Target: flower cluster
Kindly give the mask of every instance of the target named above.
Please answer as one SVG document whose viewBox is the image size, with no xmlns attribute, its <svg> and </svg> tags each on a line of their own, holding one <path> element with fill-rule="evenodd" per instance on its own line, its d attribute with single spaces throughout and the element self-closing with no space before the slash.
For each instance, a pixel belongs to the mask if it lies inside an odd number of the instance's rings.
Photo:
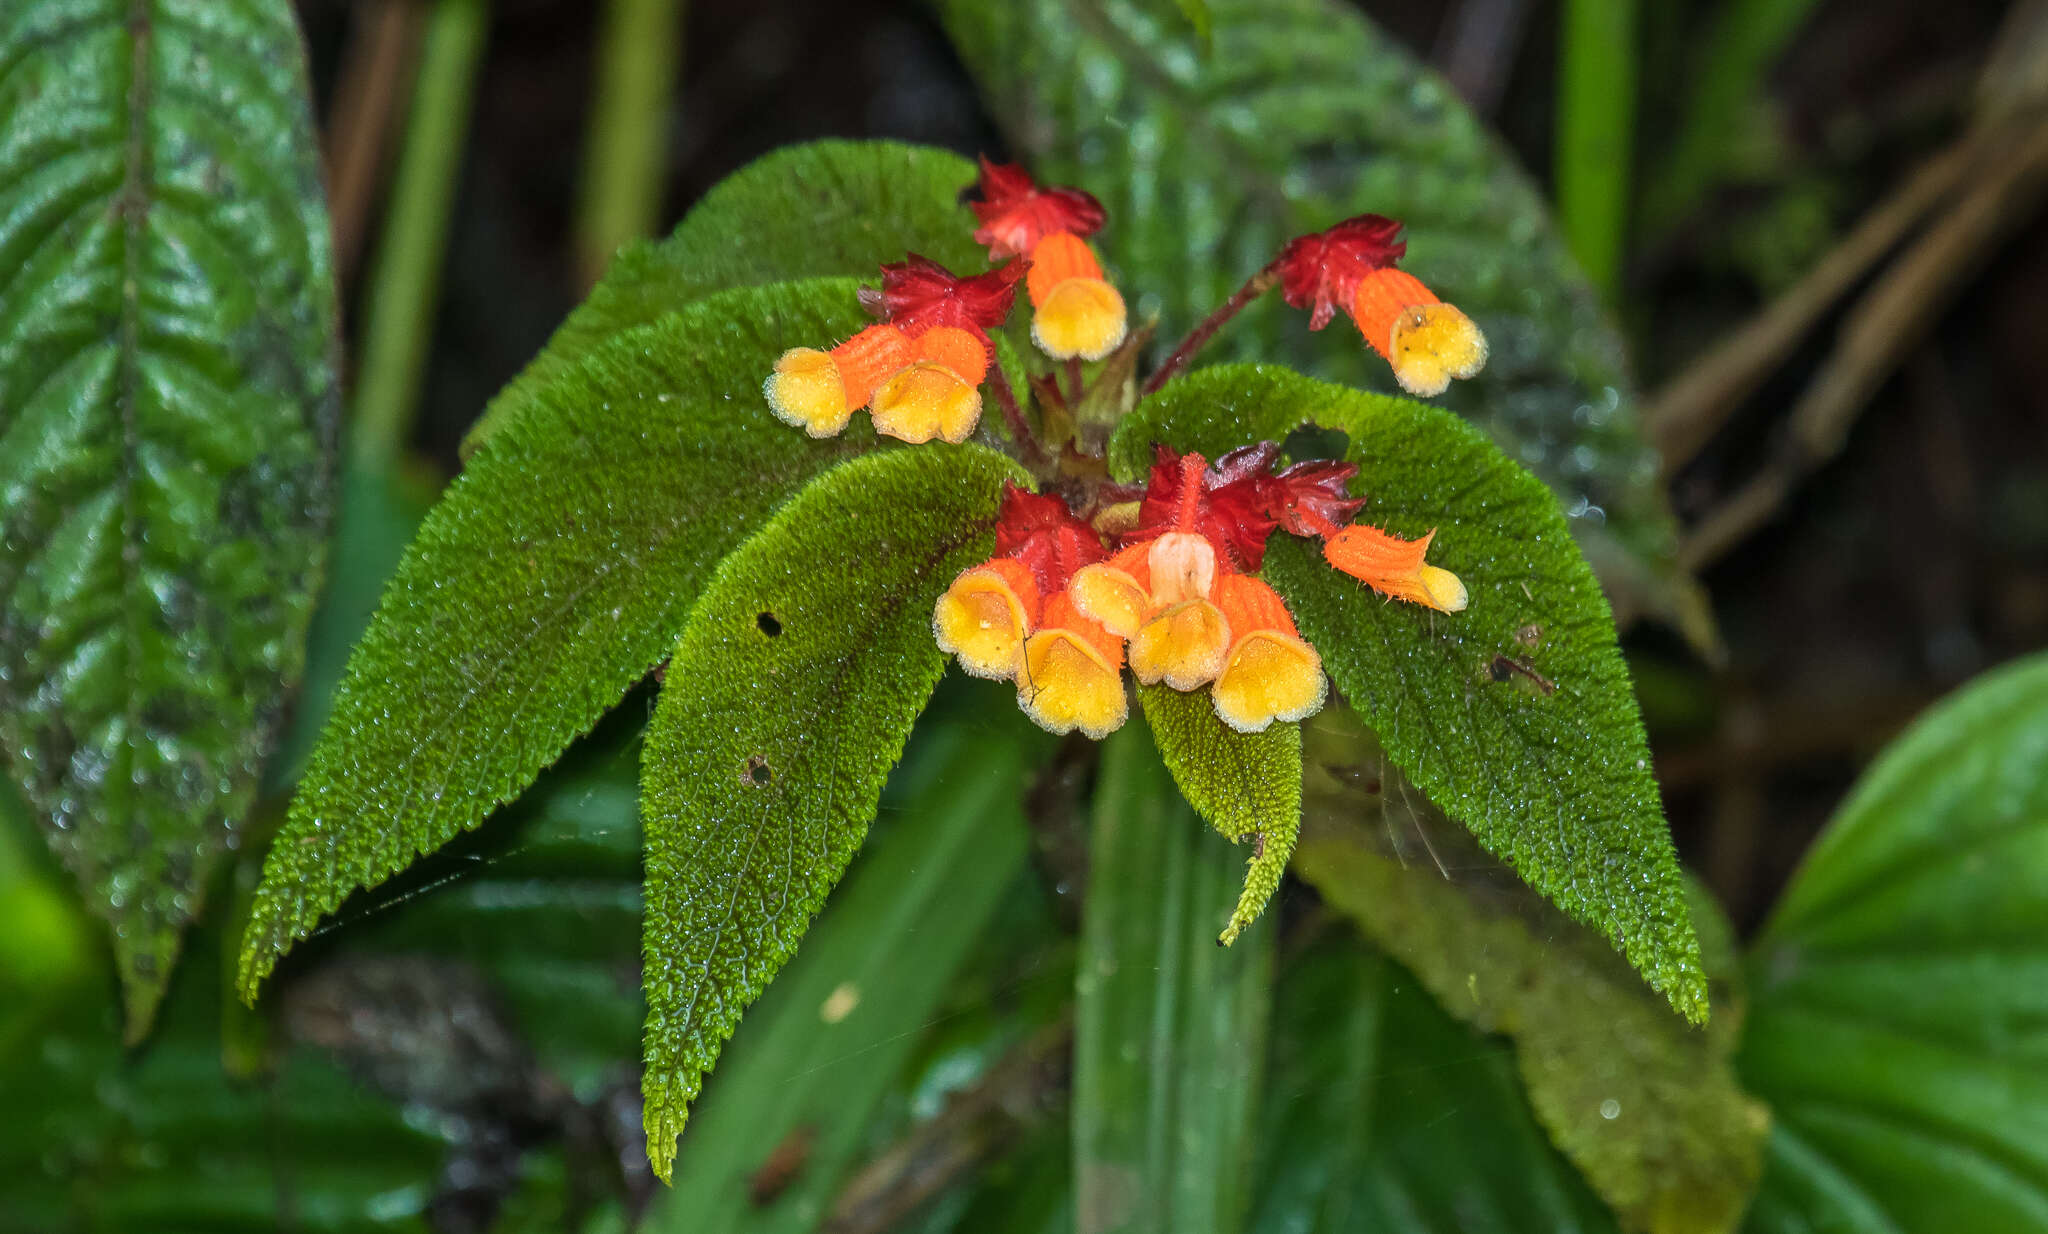
<svg viewBox="0 0 2048 1234">
<path fill-rule="evenodd" d="M 1423 561 L 1431 537 L 1409 542 L 1367 525 L 1341 526 L 1361 505 L 1345 491 L 1355 467 L 1318 460 L 1275 471 L 1278 446 L 1265 442 L 1224 455 L 1213 467 L 1199 454 L 1178 455 L 1163 446 L 1136 504 L 1136 521 L 1112 553 L 1096 527 L 1120 521 L 1113 506 L 1091 525 L 1056 498 L 1007 490 L 993 559 L 962 573 L 938 602 L 933 619 L 937 643 L 973 675 L 1015 682 L 1021 708 L 1046 730 L 1102 737 L 1123 724 L 1129 709 L 1121 672 L 1126 660 L 1137 680 L 1186 692 L 1207 687 L 1219 718 L 1240 732 L 1264 731 L 1273 721 L 1302 719 L 1321 708 L 1327 689 L 1318 652 L 1302 637 L 1283 598 L 1255 574 L 1274 531 L 1323 538 L 1326 561 L 1385 594 L 1448 612 L 1464 608 L 1467 594 L 1454 574 Z"/>
</svg>

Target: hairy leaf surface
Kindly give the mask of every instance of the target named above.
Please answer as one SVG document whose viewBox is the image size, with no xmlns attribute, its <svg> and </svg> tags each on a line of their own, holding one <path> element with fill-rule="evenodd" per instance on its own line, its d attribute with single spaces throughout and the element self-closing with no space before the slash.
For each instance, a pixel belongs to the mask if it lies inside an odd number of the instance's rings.
<svg viewBox="0 0 2048 1234">
<path fill-rule="evenodd" d="M 944 667 L 930 628 L 935 601 L 958 573 L 989 556 L 1004 479 L 1024 481 L 1022 469 L 982 447 L 932 445 L 875 454 L 826 472 L 717 569 L 675 647 L 643 757 L 646 906 L 643 978 L 648 1005 L 643 1082 L 648 1152 L 657 1173 L 666 1179 L 688 1106 L 741 1014 L 790 955 L 866 833 L 885 777 Z"/>
<path fill-rule="evenodd" d="M 246 998 L 290 946 L 355 888 L 374 885 L 471 826 L 518 792 L 671 650 L 692 604 L 721 557 L 756 531 L 793 491 L 828 466 L 875 444 L 867 428 L 819 442 L 774 421 L 760 395 L 761 378 L 788 344 L 850 331 L 860 319 L 850 280 L 819 280 L 723 293 L 614 340 L 544 387 L 534 409 L 494 437 L 428 516 L 353 657 L 267 865 L 245 942 L 240 984 Z"/>
<path fill-rule="evenodd" d="M 58 0 L 0 6 L 0 459 L 0 749 L 57 851 L 112 929 L 131 1036 L 145 1030 L 208 878 L 243 821 L 290 688 L 298 677 L 329 510 L 329 469 L 336 408 L 333 283 L 303 58 L 291 6 L 283 0 Z"/>
<path fill-rule="evenodd" d="M 1208 368 L 1171 384 L 1127 418 L 1112 446 L 1112 464 L 1123 477 L 1142 475 L 1154 441 L 1216 455 L 1238 444 L 1284 438 L 1309 423 L 1348 434 L 1347 459 L 1361 467 L 1356 489 L 1368 499 L 1358 519 L 1411 539 L 1436 529 L 1429 560 L 1460 575 L 1472 596 L 1468 610 L 1450 615 L 1382 597 L 1324 563 L 1318 544 L 1277 533 L 1268 548 L 1264 576 L 1286 596 L 1304 635 L 1320 652 L 1332 681 L 1378 732 L 1389 754 L 1430 798 L 1572 917 L 1601 929 L 1658 990 L 1694 1021 L 1707 1015 L 1705 982 L 1677 863 L 1650 771 L 1645 737 L 1607 605 L 1548 490 L 1469 425 L 1428 405 L 1328 385 L 1273 366 Z"/>
<path fill-rule="evenodd" d="M 869 1154 L 869 1116 L 897 1085 L 925 1030 L 933 1025 L 948 986 L 1016 878 L 1025 877 L 1029 835 L 1021 810 L 1027 754 L 1045 744 L 1017 718 L 987 734 L 958 724 L 918 738 L 887 790 L 889 824 L 863 850 L 793 961 L 752 1011 L 720 1065 L 718 1082 L 696 1110 L 678 1155 L 673 1190 L 659 1198 L 644 1227 L 652 1234 L 720 1229 L 749 1234 L 809 1234 L 832 1201 L 847 1169 Z M 754 1199 L 748 1180 L 790 1136 L 809 1137 L 810 1155 L 792 1182 L 765 1204 Z"/>
<path fill-rule="evenodd" d="M 824 140 L 773 151 L 731 175 L 710 190 L 665 240 L 633 242 L 621 249 L 587 299 L 574 310 L 520 376 L 496 396 L 463 443 L 466 456 L 548 381 L 614 336 L 722 290 L 809 277 L 844 276 L 877 281 L 879 265 L 916 251 L 962 273 L 986 268 L 985 252 L 971 237 L 977 223 L 959 195 L 977 177 L 974 164 L 950 152 L 886 141 Z M 841 340 L 837 335 L 807 342 L 822 347 Z"/>
<path fill-rule="evenodd" d="M 1621 608 L 1664 614 L 1708 636 L 1704 607 L 1672 565 L 1675 538 L 1654 455 L 1644 441 L 1620 337 L 1566 251 L 1532 183 L 1445 85 L 1341 0 L 1207 0 L 1211 30 L 1201 34 L 1166 0 L 944 0 L 940 14 L 1001 124 L 1042 179 L 1080 184 L 1103 199 L 1110 221 L 1097 240 L 1140 318 L 1158 314 L 1157 356 L 1276 255 L 1287 239 L 1371 210 L 1408 223 L 1408 269 L 1476 319 L 1492 343 L 1488 368 L 1444 397 L 1556 488 Z M 1229 326 L 1207 353 L 1210 358 L 1281 361 L 1331 381 L 1392 392 L 1391 374 L 1345 319 L 1311 334 L 1305 316 L 1270 295 Z"/>
<path fill-rule="evenodd" d="M 1598 933 L 1565 918 L 1406 783 L 1347 709 L 1331 708 L 1305 724 L 1311 770 L 1296 870 L 1379 946 L 1408 967 L 1446 1010 L 1482 1030 L 1511 1037 L 1530 1106 L 1553 1140 L 1621 1216 L 1623 1228 L 1662 1234 L 1722 1234 L 1735 1228 L 1755 1189 L 1769 1120 L 1766 1109 L 1737 1086 L 1731 1058 L 1741 1023 L 1742 1004 L 1732 934 L 1704 892 L 1694 896 L 1712 974 L 1714 1018 L 1703 1031 L 1686 1023 L 1644 985 Z"/>
<path fill-rule="evenodd" d="M 1076 989 L 1073 1132 L 1076 1234 L 1226 1234 L 1239 1228 L 1248 1202 L 1255 1127 L 1273 985 L 1276 931 L 1258 930 L 1229 949 L 1216 947 L 1208 933 L 1240 874 L 1235 855 L 1198 827 L 1144 735 L 1128 725 L 1105 743 L 1096 792 Z"/>
<path fill-rule="evenodd" d="M 2037 656 L 1986 675 L 1928 713 L 1867 772 L 1806 860 L 1752 951 L 1752 1009 L 1738 1060 L 1745 1082 L 1774 1105 L 1777 1125 L 1751 1230 L 2048 1230 L 2048 771 L 2048 657 Z"/>
<path fill-rule="evenodd" d="M 1207 691 L 1180 692 L 1162 684 L 1138 686 L 1138 692 L 1155 744 L 1182 795 L 1209 824 L 1234 843 L 1251 843 L 1253 851 L 1241 896 L 1219 940 L 1229 944 L 1260 915 L 1279 886 L 1295 844 L 1301 816 L 1302 756 L 1301 725 L 1278 721 L 1261 733 L 1240 733 L 1218 718 Z"/>
</svg>

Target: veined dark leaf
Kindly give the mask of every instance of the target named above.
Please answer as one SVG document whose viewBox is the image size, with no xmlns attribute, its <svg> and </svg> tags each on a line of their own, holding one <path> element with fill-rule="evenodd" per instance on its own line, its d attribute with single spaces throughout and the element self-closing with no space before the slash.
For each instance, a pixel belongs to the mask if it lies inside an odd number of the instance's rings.
<svg viewBox="0 0 2048 1234">
<path fill-rule="evenodd" d="M 1158 356 L 1276 254 L 1287 239 L 1371 210 L 1408 223 L 1408 268 L 1481 323 L 1493 348 L 1486 371 L 1444 397 L 1556 488 L 1600 565 L 1620 609 L 1659 612 L 1710 638 L 1704 603 L 1672 564 L 1675 537 L 1653 453 L 1642 438 L 1621 339 L 1555 233 L 1536 188 L 1445 85 L 1340 0 L 1207 0 L 1213 48 L 1167 0 L 944 0 L 939 11 L 996 115 L 1040 178 L 1083 185 L 1103 199 L 1110 218 L 1098 241 L 1139 318 L 1159 316 Z M 1391 375 L 1346 321 L 1311 334 L 1305 316 L 1271 296 L 1246 312 L 1212 344 L 1214 358 L 1283 361 L 1327 380 L 1391 392 Z"/>
<path fill-rule="evenodd" d="M 1245 1228 L 1255 1234 L 1616 1234 L 1615 1219 L 1546 1140 L 1528 1107 L 1509 1047 L 1451 1019 L 1402 968 L 1344 938 L 1318 944 L 1289 966 L 1277 986 L 1270 1083 L 1259 1126 L 1260 1180 L 1254 1216 Z"/>
<path fill-rule="evenodd" d="M 673 1190 L 658 1198 L 643 1227 L 653 1234 L 722 1230 L 735 1234 L 808 1234 L 828 1207 L 846 1169 L 863 1154 L 870 1115 L 886 1097 L 937 1014 L 939 1001 L 1014 880 L 1024 875 L 1029 838 L 1021 809 L 1028 754 L 1047 743 L 1019 717 L 989 734 L 954 725 L 919 739 L 887 790 L 896 821 L 863 850 L 795 958 L 753 1010 L 720 1065 L 717 1084 L 698 1107 L 680 1147 Z M 810 1144 L 803 1162 L 779 1193 L 762 1203 L 751 1196 L 751 1179 L 792 1135 Z"/>
<path fill-rule="evenodd" d="M 717 569 L 676 645 L 645 749 L 642 798 L 646 875 L 643 981 L 648 1002 L 643 1089 L 649 1160 L 666 1180 L 689 1104 L 742 1013 L 786 960 L 865 835 L 883 782 L 944 667 L 931 630 L 933 605 L 958 573 L 989 556 L 1004 480 L 1026 481 L 1023 469 L 984 447 L 929 445 L 856 459 L 821 476 Z"/>
<path fill-rule="evenodd" d="M 329 510 L 329 470 L 336 409 L 333 285 L 302 51 L 286 0 L 55 0 L 0 9 L 0 539 L 0 750 L 55 847 L 113 931 L 131 1038 L 146 1029 L 178 952 L 180 933 L 248 808 L 288 690 L 298 677 Z"/>
<path fill-rule="evenodd" d="M 1209 824 L 1235 844 L 1250 841 L 1254 849 L 1242 894 L 1219 940 L 1228 946 L 1258 917 L 1280 884 L 1295 844 L 1301 816 L 1302 756 L 1301 725 L 1277 721 L 1262 733 L 1241 733 L 1221 722 L 1206 691 L 1181 692 L 1162 684 L 1137 687 L 1147 722 L 1162 758 L 1183 796 Z"/>
<path fill-rule="evenodd" d="M 471 826 L 518 792 L 672 648 L 691 606 L 719 559 L 759 528 L 793 491 L 828 466 L 875 444 L 867 428 L 819 442 L 776 422 L 761 399 L 760 383 L 783 348 L 852 331 L 860 316 L 849 280 L 817 280 L 723 293 L 616 339 L 543 388 L 533 409 L 491 440 L 427 518 L 356 651 L 265 870 L 245 942 L 240 988 L 248 998 L 281 955 L 353 889 L 374 885 Z"/>
<path fill-rule="evenodd" d="M 494 399 L 462 443 L 465 457 L 548 382 L 614 336 L 722 290 L 811 277 L 844 276 L 877 281 L 879 265 L 916 251 L 957 271 L 979 271 L 987 265 L 984 251 L 971 237 L 978 223 L 959 197 L 978 175 L 972 163 L 951 152 L 893 142 L 826 140 L 774 150 L 715 185 L 665 240 L 633 242 L 621 249 L 587 299 L 572 312 L 526 369 Z M 825 347 L 842 335 L 810 344 Z"/>
<path fill-rule="evenodd" d="M 1751 1012 L 1738 1061 L 1745 1082 L 1772 1103 L 1777 1118 L 1762 1189 L 1747 1227 L 1756 1231 L 2048 1231 L 2048 834 L 2048 656 L 2037 656 L 1984 676 L 1928 713 L 1872 766 L 1809 856 L 1752 951 Z"/>
<path fill-rule="evenodd" d="M 1411 788 L 1348 709 L 1330 708 L 1304 725 L 1310 760 L 1306 813 L 1295 869 L 1381 948 L 1408 967 L 1446 1010 L 1480 1029 L 1511 1037 L 1529 1103 L 1555 1143 L 1620 1215 L 1623 1228 L 1653 1234 L 1725 1234 L 1737 1225 L 1756 1186 L 1769 1116 L 1736 1082 L 1731 1061 L 1743 1008 L 1732 933 L 1703 891 L 1694 897 L 1713 984 L 1714 1018 L 1703 1031 L 1687 1024 L 1645 986 L 1598 933 L 1565 918 Z"/>
<path fill-rule="evenodd" d="M 1606 603 L 1550 492 L 1466 423 L 1424 404 L 1331 386 L 1275 366 L 1207 368 L 1169 385 L 1127 418 L 1112 445 L 1112 464 L 1122 478 L 1142 475 L 1154 441 L 1216 455 L 1243 443 L 1282 439 L 1306 423 L 1344 432 L 1367 504 L 1358 518 L 1410 539 L 1436 529 L 1429 559 L 1461 576 L 1472 597 L 1467 611 L 1449 615 L 1383 598 L 1326 565 L 1316 544 L 1277 533 L 1268 550 L 1264 575 L 1285 595 L 1306 638 L 1320 651 L 1331 679 L 1378 733 L 1390 755 L 1428 796 L 1569 915 L 1602 930 L 1657 989 L 1691 1020 L 1706 1019 L 1706 988 L 1683 886 L 1650 768 L 1645 737 Z"/>
<path fill-rule="evenodd" d="M 1216 947 L 1207 931 L 1240 875 L 1234 855 L 1196 825 L 1145 736 L 1129 726 L 1106 741 L 1098 784 L 1077 976 L 1073 1116 L 1076 1234 L 1229 1234 L 1239 1228 L 1249 1201 L 1254 1128 L 1272 996 L 1276 931 L 1258 930 L 1229 949 Z"/>
</svg>

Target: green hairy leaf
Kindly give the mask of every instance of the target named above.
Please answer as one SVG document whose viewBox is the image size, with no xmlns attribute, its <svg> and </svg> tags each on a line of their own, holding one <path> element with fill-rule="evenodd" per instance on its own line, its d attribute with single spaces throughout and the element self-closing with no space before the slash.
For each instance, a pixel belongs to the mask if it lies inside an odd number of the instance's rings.
<svg viewBox="0 0 2048 1234">
<path fill-rule="evenodd" d="M 667 1179 L 688 1106 L 739 1017 L 790 954 L 865 835 L 883 782 L 944 667 L 930 628 L 935 601 L 958 573 L 989 556 L 1004 480 L 1025 481 L 1024 471 L 984 447 L 931 445 L 876 454 L 825 473 L 717 569 L 676 645 L 644 752 L 642 792 L 646 877 L 643 978 L 648 1005 L 643 1082 L 648 1153 L 657 1174 Z"/>
<path fill-rule="evenodd" d="M 1281 439 L 1309 423 L 1349 435 L 1347 458 L 1361 468 L 1356 488 L 1369 498 L 1358 519 L 1411 539 L 1436 529 L 1429 560 L 1460 575 L 1472 596 L 1468 610 L 1450 615 L 1382 597 L 1325 564 L 1317 544 L 1278 533 L 1268 549 L 1264 575 L 1288 600 L 1304 636 L 1320 651 L 1330 678 L 1377 732 L 1390 756 L 1427 795 L 1571 917 L 1599 928 L 1677 1009 L 1697 1023 L 1708 1014 L 1705 982 L 1681 879 L 1649 764 L 1646 742 L 1606 602 L 1568 532 L 1553 495 L 1470 426 L 1429 405 L 1330 386 L 1274 366 L 1207 368 L 1169 385 L 1125 421 L 1112 445 L 1112 465 L 1122 478 L 1143 474 L 1154 441 L 1215 455 L 1242 443 Z"/>
<path fill-rule="evenodd" d="M 1549 1142 L 1529 1109 L 1509 1046 L 1451 1019 L 1401 967 L 1340 937 L 1315 945 L 1288 967 L 1277 987 L 1270 1082 L 1259 1126 L 1260 1187 L 1252 1218 L 1244 1228 L 1252 1234 L 1615 1234 L 1615 1219 Z"/>
<path fill-rule="evenodd" d="M 1752 1011 L 1738 1060 L 1742 1076 L 1775 1110 L 1778 1122 L 1750 1229 L 1759 1230 L 2048 1230 L 2048 1036 L 2048 736 L 2048 656 L 2038 655 L 1982 677 L 1926 714 L 1867 771 L 1792 883 L 1751 956 Z"/>
<path fill-rule="evenodd" d="M 791 493 L 830 464 L 873 446 L 869 429 L 818 442 L 776 422 L 761 399 L 761 381 L 785 346 L 852 332 L 860 318 L 850 280 L 816 280 L 720 294 L 616 339 L 541 390 L 534 409 L 494 437 L 428 516 L 355 652 L 280 834 L 268 857 L 244 943 L 241 990 L 249 998 L 280 956 L 356 888 L 372 886 L 472 826 L 515 795 L 672 648 L 691 606 L 719 559 L 757 530 Z"/>
<path fill-rule="evenodd" d="M 1140 319 L 1157 314 L 1159 356 L 1296 236 L 1369 211 L 1407 223 L 1408 269 L 1482 325 L 1493 352 L 1485 370 L 1443 398 L 1556 488 L 1624 615 L 1647 611 L 1684 624 L 1693 638 L 1711 640 L 1711 620 L 1695 587 L 1673 567 L 1675 537 L 1654 454 L 1644 441 L 1621 338 L 1559 238 L 1534 185 L 1448 87 L 1341 0 L 1206 0 L 1212 28 L 1206 39 L 1166 0 L 942 0 L 940 16 L 1022 158 L 1045 180 L 1082 185 L 1103 199 L 1109 222 L 1096 240 Z M 1329 381 L 1393 392 L 1391 373 L 1343 317 L 1318 334 L 1276 295 L 1265 296 L 1216 339 L 1208 358 L 1283 362 Z"/>
<path fill-rule="evenodd" d="M 146 1030 L 202 892 L 245 817 L 304 653 L 303 639 L 320 570 L 336 409 L 333 283 L 302 49 L 285 0 L 53 0 L 0 6 L 0 552 L 0 750 L 56 850 L 112 930 L 131 1039 Z"/>
<path fill-rule="evenodd" d="M 1735 1228 L 1757 1184 L 1768 1111 L 1738 1088 L 1730 1059 L 1742 1021 L 1740 993 L 1728 980 L 1737 963 L 1731 934 L 1704 893 L 1694 898 L 1707 940 L 1715 1015 L 1704 1032 L 1689 1026 L 1647 988 L 1596 932 L 1564 918 L 1405 783 L 1347 709 L 1330 708 L 1306 724 L 1312 771 L 1296 869 L 1373 941 L 1408 967 L 1446 1010 L 1482 1030 L 1510 1035 L 1529 1101 L 1551 1138 L 1617 1212 L 1625 1229 L 1667 1234 L 1720 1234 Z"/>
<path fill-rule="evenodd" d="M 1205 927 L 1240 877 L 1236 856 L 1197 826 L 1144 735 L 1129 724 L 1105 742 L 1096 792 L 1076 989 L 1073 1132 L 1076 1234 L 1226 1234 L 1239 1228 L 1249 1200 L 1255 1125 L 1273 986 L 1275 930 L 1258 931 L 1227 950 L 1209 941 Z"/>
<path fill-rule="evenodd" d="M 926 742 L 921 736 L 887 790 L 901 822 L 878 830 L 805 940 L 805 946 L 751 1012 L 720 1065 L 718 1083 L 696 1110 L 679 1152 L 673 1190 L 659 1199 L 643 1227 L 652 1234 L 716 1229 L 753 1234 L 808 1234 L 831 1203 L 845 1170 L 873 1150 L 864 1140 L 869 1115 L 891 1090 L 939 1009 L 938 1004 L 1013 880 L 1025 876 L 1029 836 L 1021 810 L 1026 753 L 1044 744 L 1018 718 L 992 736 L 951 725 Z M 808 1136 L 812 1145 L 803 1170 L 766 1206 L 755 1203 L 747 1181 L 790 1135 Z"/>
<path fill-rule="evenodd" d="M 877 281 L 879 265 L 916 251 L 958 271 L 979 271 L 987 266 L 984 251 L 971 237 L 977 223 L 959 196 L 977 175 L 974 164 L 950 152 L 898 143 L 828 140 L 774 150 L 715 185 L 664 241 L 635 241 L 621 249 L 587 299 L 572 312 L 524 372 L 495 397 L 463 443 L 465 457 L 555 377 L 612 337 L 720 291 L 808 277 L 841 276 Z M 843 335 L 810 343 L 825 347 Z"/>
<path fill-rule="evenodd" d="M 1253 851 L 1242 894 L 1218 941 L 1229 945 L 1259 916 L 1278 887 L 1294 847 L 1301 816 L 1302 761 L 1300 724 L 1279 721 L 1256 735 L 1238 732 L 1220 721 L 1205 691 L 1180 692 L 1162 684 L 1138 686 L 1138 694 L 1160 754 L 1182 795 L 1210 825 L 1234 843 L 1252 842 Z"/>
</svg>

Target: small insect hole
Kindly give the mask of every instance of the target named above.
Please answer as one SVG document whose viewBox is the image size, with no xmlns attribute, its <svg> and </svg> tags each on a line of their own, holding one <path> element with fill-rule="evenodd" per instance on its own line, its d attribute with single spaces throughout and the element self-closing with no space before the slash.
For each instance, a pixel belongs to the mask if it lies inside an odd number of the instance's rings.
<svg viewBox="0 0 2048 1234">
<path fill-rule="evenodd" d="M 782 626 L 779 620 L 772 612 L 764 611 L 757 615 L 756 622 L 757 626 L 763 634 L 770 638 L 778 637 L 782 631 Z"/>
<path fill-rule="evenodd" d="M 757 755 L 748 757 L 743 775 L 746 781 L 756 786 L 765 786 L 772 781 L 773 773 L 764 757 Z"/>
</svg>

